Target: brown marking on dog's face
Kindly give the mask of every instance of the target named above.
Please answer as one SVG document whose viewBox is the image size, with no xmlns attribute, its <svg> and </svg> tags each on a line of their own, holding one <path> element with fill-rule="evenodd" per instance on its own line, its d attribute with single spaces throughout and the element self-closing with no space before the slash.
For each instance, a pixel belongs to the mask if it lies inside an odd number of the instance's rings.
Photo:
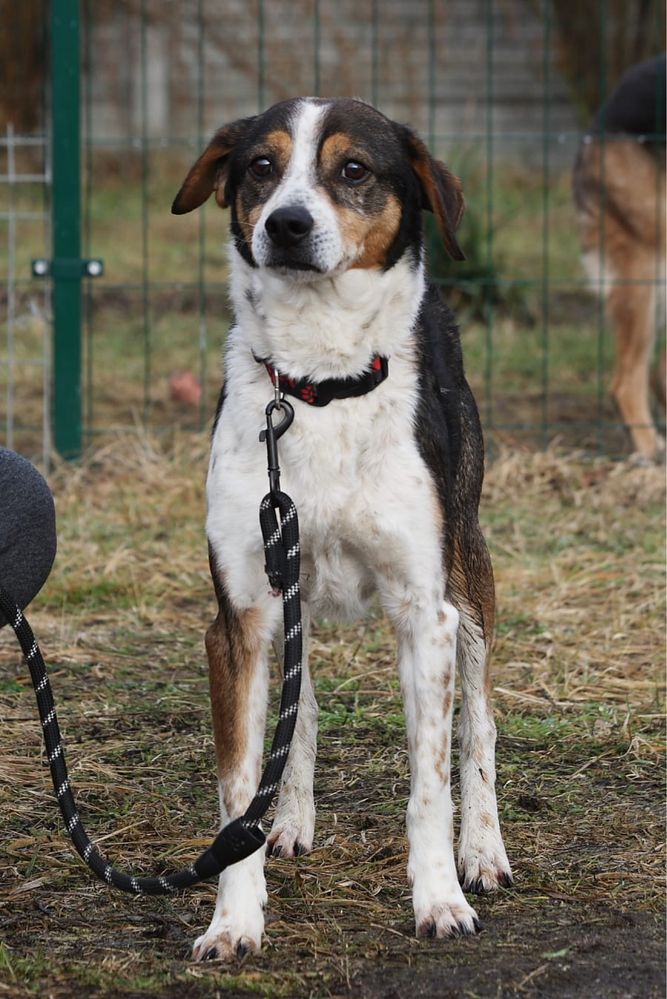
<svg viewBox="0 0 667 999">
<path fill-rule="evenodd" d="M 350 136 L 343 132 L 335 132 L 327 137 L 322 144 L 319 156 L 319 160 L 321 168 L 325 175 L 332 175 L 340 165 L 344 163 L 346 159 L 355 159 L 351 152 L 352 141 Z"/>
<path fill-rule="evenodd" d="M 333 202 L 343 242 L 353 258 L 350 269 L 380 269 L 385 266 L 389 251 L 399 230 L 402 216 L 402 207 L 394 192 L 376 177 L 370 165 L 374 159 L 370 150 L 361 142 L 345 132 L 337 131 L 325 138 L 319 153 L 318 173 L 321 184 Z M 345 182 L 343 172 L 349 163 L 358 164 L 367 170 L 367 176 L 357 185 Z"/>
<path fill-rule="evenodd" d="M 236 219 L 247 245 L 251 245 L 253 233 L 261 215 L 264 205 L 275 189 L 288 167 L 293 145 L 292 138 L 289 132 L 283 129 L 274 129 L 260 139 L 244 153 L 244 160 L 247 165 L 242 182 L 237 189 L 235 197 Z M 254 177 L 251 165 L 255 162 L 265 159 L 271 164 L 271 174 L 265 178 Z"/>
<path fill-rule="evenodd" d="M 359 247 L 359 254 L 350 269 L 380 269 L 384 267 L 401 222 L 401 207 L 397 199 L 391 194 L 387 196 L 383 210 L 377 215 L 362 219 L 351 212 L 345 211 L 341 212 L 341 231 L 346 242 Z"/>
<path fill-rule="evenodd" d="M 288 131 L 284 129 L 274 129 L 267 134 L 260 144 L 257 155 L 265 155 L 274 161 L 278 169 L 281 173 L 285 172 L 292 153 L 293 143 L 292 137 Z"/>
<path fill-rule="evenodd" d="M 241 766 L 246 752 L 248 736 L 247 724 L 250 693 L 261 648 L 260 640 L 262 620 L 262 614 L 256 607 L 236 612 L 226 600 L 216 619 L 206 633 L 205 640 L 209 666 L 209 681 L 218 775 L 222 778 L 232 775 Z M 229 789 L 230 802 L 224 802 L 230 815 L 237 814 L 240 804 L 232 782 Z"/>
<path fill-rule="evenodd" d="M 443 702 L 443 713 L 446 718 L 450 711 L 452 706 L 453 696 L 451 690 L 447 689 L 444 695 Z M 449 680 L 447 682 L 449 685 Z"/>
</svg>

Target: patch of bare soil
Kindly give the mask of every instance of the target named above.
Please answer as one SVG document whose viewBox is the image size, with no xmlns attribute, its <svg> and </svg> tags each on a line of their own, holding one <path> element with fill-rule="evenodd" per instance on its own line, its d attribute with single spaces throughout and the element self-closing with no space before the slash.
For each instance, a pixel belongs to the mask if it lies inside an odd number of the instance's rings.
<svg viewBox="0 0 667 999">
<path fill-rule="evenodd" d="M 476 997 L 557 997 L 567 999 L 656 999 L 665 995 L 664 952 L 665 922 L 648 913 L 632 913 L 600 905 L 583 912 L 567 904 L 552 901 L 539 912 L 507 914 L 501 918 L 487 920 L 486 930 L 478 940 L 454 944 L 454 953 L 443 954 L 442 966 L 438 968 L 387 967 L 358 977 L 352 984 L 351 994 L 373 999 L 466 999 Z"/>
</svg>

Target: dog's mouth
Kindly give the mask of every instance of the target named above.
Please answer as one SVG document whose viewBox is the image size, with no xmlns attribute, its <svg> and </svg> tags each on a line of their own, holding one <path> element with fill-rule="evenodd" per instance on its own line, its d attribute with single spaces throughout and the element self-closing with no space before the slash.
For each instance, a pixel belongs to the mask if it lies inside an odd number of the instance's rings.
<svg viewBox="0 0 667 999">
<path fill-rule="evenodd" d="M 322 269 L 311 262 L 284 256 L 274 257 L 268 260 L 266 266 L 273 270 L 281 272 L 308 272 L 316 274 L 323 274 Z"/>
</svg>

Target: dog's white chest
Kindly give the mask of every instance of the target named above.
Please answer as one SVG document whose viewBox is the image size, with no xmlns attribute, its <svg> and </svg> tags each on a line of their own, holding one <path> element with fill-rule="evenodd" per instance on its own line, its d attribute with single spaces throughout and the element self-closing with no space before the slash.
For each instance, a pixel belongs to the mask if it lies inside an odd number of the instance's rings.
<svg viewBox="0 0 667 999">
<path fill-rule="evenodd" d="M 412 435 L 410 394 L 396 386 L 402 373 L 391 371 L 397 381 L 383 384 L 371 398 L 335 401 L 324 411 L 314 412 L 297 403 L 295 421 L 281 446 L 282 486 L 297 504 L 301 529 L 302 569 L 302 592 L 315 614 L 346 619 L 360 617 L 378 586 L 378 577 L 387 575 L 397 550 L 407 548 L 405 540 L 414 528 L 413 511 L 429 505 L 428 518 L 433 521 L 431 482 Z"/>
<path fill-rule="evenodd" d="M 432 479 L 420 454 L 412 430 L 417 391 L 416 377 L 411 360 L 394 357 L 388 380 L 364 398 L 335 401 L 322 410 L 295 401 L 295 421 L 279 442 L 281 488 L 293 498 L 298 510 L 301 538 L 303 595 L 317 615 L 348 618 L 360 616 L 375 590 L 401 589 L 401 580 L 415 577 L 415 563 L 422 559 L 426 575 L 440 572 L 440 516 Z M 258 445 L 256 427 L 236 420 L 236 399 L 229 398 L 214 439 L 208 488 L 209 500 L 208 534 L 216 555 L 240 603 L 257 599 L 252 587 L 266 584 L 252 567 L 262 563 L 256 510 L 268 487 L 265 450 Z M 263 379 L 254 388 L 257 398 L 256 413 L 261 413 L 270 384 Z"/>
<path fill-rule="evenodd" d="M 303 594 L 316 613 L 331 616 L 356 617 L 363 613 L 366 604 L 376 587 L 376 577 L 387 549 L 394 546 L 398 520 L 385 507 L 388 483 L 394 475 L 403 480 L 401 467 L 406 464 L 405 448 L 394 451 L 391 436 L 382 430 L 383 413 L 370 420 L 360 419 L 371 406 L 346 407 L 351 413 L 331 411 L 324 420 L 308 421 L 306 427 L 295 426 L 293 435 L 283 448 L 283 486 L 297 502 L 301 528 Z M 383 411 L 381 404 L 371 408 Z M 411 461 L 420 462 L 416 453 Z"/>
</svg>

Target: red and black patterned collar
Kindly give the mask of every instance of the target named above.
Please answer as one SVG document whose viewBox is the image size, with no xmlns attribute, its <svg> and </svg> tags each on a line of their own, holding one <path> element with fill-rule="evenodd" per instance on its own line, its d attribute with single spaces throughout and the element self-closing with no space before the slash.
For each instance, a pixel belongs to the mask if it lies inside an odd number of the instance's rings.
<svg viewBox="0 0 667 999">
<path fill-rule="evenodd" d="M 312 406 L 323 407 L 335 400 L 361 396 L 372 391 L 388 377 L 388 359 L 379 355 L 373 355 L 369 368 L 357 377 L 335 378 L 314 382 L 306 378 L 296 379 L 279 373 L 268 360 L 254 356 L 256 361 L 264 365 L 274 385 L 277 377 L 280 390 L 286 395 L 290 395 Z"/>
</svg>

